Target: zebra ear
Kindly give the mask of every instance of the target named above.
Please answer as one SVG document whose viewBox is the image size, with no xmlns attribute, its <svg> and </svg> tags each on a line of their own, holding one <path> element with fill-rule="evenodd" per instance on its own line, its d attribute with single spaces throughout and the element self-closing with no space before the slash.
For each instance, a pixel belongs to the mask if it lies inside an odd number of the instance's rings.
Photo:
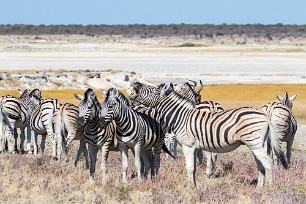
<svg viewBox="0 0 306 204">
<path fill-rule="evenodd" d="M 117 88 L 116 87 L 113 91 L 113 95 L 116 97 L 119 96 L 119 92 Z"/>
<path fill-rule="evenodd" d="M 24 93 L 21 91 L 22 90 L 18 88 L 17 90 L 20 96 Z"/>
<path fill-rule="evenodd" d="M 173 90 L 173 84 L 171 83 L 167 83 L 163 86 L 162 90 L 165 94 L 166 95 L 170 94 Z"/>
<path fill-rule="evenodd" d="M 28 89 L 25 89 L 23 93 L 19 88 L 18 91 L 20 95 L 21 98 L 23 98 L 27 96 L 28 96 Z"/>
<path fill-rule="evenodd" d="M 294 101 L 296 99 L 297 95 L 294 95 L 289 98 L 290 101 Z"/>
<path fill-rule="evenodd" d="M 102 90 L 100 90 L 103 97 L 106 98 L 107 98 L 107 92 L 101 89 Z"/>
<path fill-rule="evenodd" d="M 138 89 L 143 86 L 143 84 L 139 82 L 132 82 L 134 83 L 130 83 L 130 86 L 134 88 L 134 89 Z"/>
<path fill-rule="evenodd" d="M 79 95 L 81 94 L 74 93 L 75 98 L 81 101 L 82 100 L 84 99 L 84 96 Z"/>
<path fill-rule="evenodd" d="M 283 98 L 280 96 L 276 94 L 276 96 L 279 101 L 283 101 Z"/>
</svg>

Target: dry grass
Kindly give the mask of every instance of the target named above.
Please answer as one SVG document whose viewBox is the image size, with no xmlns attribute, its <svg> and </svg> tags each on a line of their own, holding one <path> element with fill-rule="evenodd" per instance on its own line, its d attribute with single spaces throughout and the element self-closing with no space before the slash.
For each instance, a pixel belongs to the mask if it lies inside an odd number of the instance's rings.
<svg viewBox="0 0 306 204">
<path fill-rule="evenodd" d="M 306 159 L 297 151 L 293 156 L 293 163 L 291 169 L 287 171 L 277 166 L 274 167 L 274 186 L 270 189 L 257 190 L 255 186 L 257 174 L 255 161 L 252 155 L 242 147 L 240 151 L 236 151 L 226 154 L 219 155 L 216 173 L 216 178 L 205 178 L 205 169 L 198 167 L 196 175 L 197 181 L 197 188 L 190 187 L 186 178 L 185 164 L 184 160 L 181 156 L 176 160 L 166 158 L 162 154 L 160 173 L 156 182 L 152 182 L 150 179 L 139 182 L 135 179 L 130 179 L 128 183 L 124 184 L 121 181 L 121 160 L 117 152 L 111 152 L 108 164 L 109 169 L 108 182 L 103 186 L 101 182 L 101 176 L 99 173 L 100 162 L 97 163 L 96 182 L 94 185 L 88 183 L 88 170 L 84 170 L 84 161 L 80 161 L 80 166 L 76 168 L 72 165 L 74 154 L 70 153 L 70 160 L 67 164 L 51 161 L 51 152 L 47 151 L 44 157 L 34 161 L 31 155 L 16 155 L 4 154 L 0 155 L 0 188 L 1 202 L 6 203 L 124 203 L 236 203 L 304 203 L 306 199 L 306 189 L 305 185 L 306 179 Z M 134 169 L 133 164 L 133 158 L 130 153 L 129 164 L 129 175 L 131 175 Z M 71 152 L 76 153 L 76 141 Z"/>
</svg>

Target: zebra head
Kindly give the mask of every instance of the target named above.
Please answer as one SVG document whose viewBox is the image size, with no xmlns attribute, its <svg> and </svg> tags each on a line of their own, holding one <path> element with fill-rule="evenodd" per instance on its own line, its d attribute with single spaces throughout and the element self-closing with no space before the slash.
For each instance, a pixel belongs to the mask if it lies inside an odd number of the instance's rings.
<svg viewBox="0 0 306 204">
<path fill-rule="evenodd" d="M 285 96 L 284 98 L 278 95 L 276 95 L 276 96 L 280 102 L 281 103 L 284 105 L 285 105 L 291 109 L 292 109 L 293 105 L 292 101 L 294 101 L 296 99 L 297 95 L 294 95 L 290 97 L 288 97 L 288 93 L 286 91 Z"/>
<path fill-rule="evenodd" d="M 77 99 L 80 100 L 79 111 L 78 126 L 81 127 L 85 126 L 87 122 L 91 120 L 91 121 L 94 120 L 95 117 L 97 117 L 101 108 L 101 106 L 93 90 L 89 88 L 89 90 L 88 88 L 84 94 L 84 97 L 78 94 L 74 94 Z"/>
<path fill-rule="evenodd" d="M 131 85 L 133 88 L 129 98 L 131 99 L 133 107 L 134 106 L 138 106 L 145 105 L 143 106 L 153 107 L 157 106 L 160 99 L 160 89 L 157 87 L 152 86 L 143 84 L 139 82 L 135 82 L 137 83 L 132 83 Z"/>
<path fill-rule="evenodd" d="M 161 89 L 160 94 L 162 97 L 166 97 L 167 96 L 173 92 L 174 92 L 174 88 L 172 83 L 167 83 L 165 84 L 161 87 L 159 88 Z"/>
<path fill-rule="evenodd" d="M 19 88 L 18 91 L 19 95 L 20 93 L 20 98 L 18 99 L 20 99 L 26 103 L 27 105 L 29 101 L 29 91 L 30 90 L 26 89 L 22 92 Z"/>
<path fill-rule="evenodd" d="M 118 89 L 114 88 L 110 88 L 112 89 L 109 89 L 106 95 L 105 102 L 104 100 L 103 107 L 104 108 L 103 113 L 105 115 L 100 115 L 104 120 L 105 124 L 112 122 L 115 117 L 115 114 L 118 113 L 118 109 L 120 105 L 119 94 L 120 96 Z"/>
<path fill-rule="evenodd" d="M 26 91 L 22 94 L 20 98 L 24 98 L 24 99 L 28 106 L 28 115 L 31 116 L 40 106 L 42 99 L 41 95 L 41 91 L 38 89 L 34 89 L 28 94 L 27 95 Z"/>
</svg>

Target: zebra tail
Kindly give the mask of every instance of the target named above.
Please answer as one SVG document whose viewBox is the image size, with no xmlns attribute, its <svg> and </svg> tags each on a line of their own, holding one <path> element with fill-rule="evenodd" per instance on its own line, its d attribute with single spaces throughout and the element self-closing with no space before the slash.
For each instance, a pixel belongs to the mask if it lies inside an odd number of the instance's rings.
<svg viewBox="0 0 306 204">
<path fill-rule="evenodd" d="M 65 143 L 65 137 L 64 139 L 65 131 L 64 133 L 65 129 L 64 122 L 62 119 L 63 118 L 62 113 L 62 106 L 58 111 L 57 109 L 57 114 L 55 118 L 54 119 L 54 124 L 56 125 L 54 125 L 56 137 L 57 139 L 61 144 L 59 144 L 62 148 L 63 143 Z"/>
<path fill-rule="evenodd" d="M 176 159 L 176 157 L 172 155 L 170 151 L 169 151 L 167 147 L 163 142 L 162 149 L 162 150 L 172 157 L 174 159 Z"/>
<path fill-rule="evenodd" d="M 270 120 L 268 120 L 270 135 L 269 133 L 270 137 L 270 144 L 268 143 L 271 147 L 273 151 L 273 152 L 279 160 L 284 168 L 287 169 L 288 169 L 288 165 L 286 160 L 284 152 L 282 150 L 281 146 L 282 142 L 281 138 L 277 137 L 277 135 L 273 126 Z"/>
</svg>

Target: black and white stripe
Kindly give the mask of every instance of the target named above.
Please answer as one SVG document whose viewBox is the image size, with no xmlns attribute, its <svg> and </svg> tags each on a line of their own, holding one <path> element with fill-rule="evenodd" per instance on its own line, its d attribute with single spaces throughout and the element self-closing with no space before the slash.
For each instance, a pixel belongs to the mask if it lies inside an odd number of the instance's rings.
<svg viewBox="0 0 306 204">
<path fill-rule="evenodd" d="M 97 154 L 100 149 L 101 151 L 101 158 L 102 182 L 106 182 L 107 170 L 107 162 L 109 151 L 117 149 L 117 141 L 115 137 L 115 123 L 110 123 L 106 125 L 100 119 L 101 104 L 99 102 L 93 90 L 91 89 L 87 89 L 83 96 L 75 93 L 75 97 L 80 101 L 79 109 L 78 126 L 84 128 L 84 132 L 86 143 L 88 144 L 88 148 L 90 160 L 90 181 L 94 182 L 94 176 L 96 165 Z"/>
<path fill-rule="evenodd" d="M 3 125 L 6 125 L 7 130 L 6 133 L 6 141 L 8 145 L 8 151 L 11 153 L 15 152 L 14 151 L 11 139 L 12 139 L 12 135 L 15 135 L 15 150 L 17 147 L 16 128 L 20 128 L 23 130 L 27 125 L 27 115 L 28 97 L 27 98 L 28 92 L 29 91 L 25 90 L 21 97 L 17 98 L 12 96 L 3 96 L 0 100 L 0 152 L 4 151 L 3 150 L 2 143 L 3 138 L 2 133 Z M 24 131 L 23 131 L 22 131 L 20 147 L 22 151 L 23 149 L 24 137 Z"/>
<path fill-rule="evenodd" d="M 52 143 L 53 149 L 52 153 L 53 159 L 57 159 L 57 143 L 54 131 L 53 121 L 54 113 L 60 109 L 61 103 L 56 99 L 47 99 L 41 100 L 40 95 L 36 95 L 37 89 L 34 89 L 29 96 L 30 97 L 28 107 L 29 123 L 31 127 L 32 133 L 34 140 L 34 156 L 37 157 L 37 134 L 42 135 L 41 150 L 42 155 L 45 148 L 45 143 L 46 135 L 48 135 Z"/>
<path fill-rule="evenodd" d="M 68 154 L 68 150 L 70 143 L 74 140 L 79 140 L 80 143 L 76 159 L 74 163 L 75 167 L 76 166 L 79 160 L 82 153 L 83 153 L 85 158 L 86 168 L 89 168 L 88 157 L 88 152 L 86 147 L 86 143 L 84 133 L 84 128 L 82 127 L 78 127 L 79 108 L 76 106 L 70 103 L 66 103 L 62 105 L 61 106 L 59 110 L 55 112 L 54 117 L 54 127 L 57 140 L 59 145 L 58 146 L 63 148 L 66 159 L 67 161 Z M 61 159 L 61 155 L 58 155 L 58 158 Z"/>
<path fill-rule="evenodd" d="M 291 162 L 291 159 L 292 147 L 294 139 L 297 129 L 297 122 L 295 118 L 291 109 L 292 107 L 292 102 L 296 97 L 296 95 L 289 98 L 287 93 L 286 93 L 284 98 L 283 98 L 279 96 L 277 97 L 280 101 L 281 103 L 274 102 L 270 103 L 267 104 L 261 107 L 261 111 L 262 109 L 267 115 L 278 134 L 278 135 L 282 141 L 287 143 L 286 146 L 287 151 L 286 153 L 287 161 L 290 166 Z"/>
<path fill-rule="evenodd" d="M 265 179 L 267 184 L 272 184 L 272 163 L 271 159 L 267 154 L 267 149 L 263 147 L 267 140 L 276 155 L 280 160 L 285 168 L 287 168 L 287 164 L 281 149 L 280 141 L 275 132 L 273 127 L 267 118 L 264 112 L 251 108 L 240 108 L 218 113 L 211 113 L 204 111 L 194 109 L 194 104 L 175 93 L 171 84 L 167 84 L 161 89 L 138 83 L 134 88 L 135 90 L 133 100 L 144 105 L 153 103 L 153 107 L 170 129 L 176 134 L 178 142 L 182 145 L 184 154 L 186 159 L 186 165 L 188 180 L 195 184 L 195 180 L 194 176 L 195 170 L 195 156 L 196 150 L 200 147 L 207 151 L 219 153 L 225 153 L 234 150 L 242 144 L 247 145 L 250 149 L 255 157 L 259 174 L 257 187 L 262 187 Z"/>
<path fill-rule="evenodd" d="M 128 99 L 125 98 L 123 94 L 116 89 L 109 89 L 106 100 L 108 110 L 105 118 L 105 122 L 116 121 L 116 134 L 118 141 L 119 149 L 122 155 L 122 159 L 123 165 L 122 169 L 123 179 L 125 182 L 127 180 L 128 156 L 128 149 L 134 149 L 136 171 L 140 180 L 141 176 L 141 157 L 143 157 L 145 169 L 144 175 L 146 176 L 151 165 L 149 150 L 153 149 L 153 167 L 151 172 L 153 177 L 157 175 L 160 165 L 160 155 L 161 151 L 164 141 L 164 130 L 162 126 L 152 117 L 146 114 L 138 112 L 138 110 L 134 110 L 129 104 Z M 124 97 L 125 102 L 119 99 Z"/>
</svg>

